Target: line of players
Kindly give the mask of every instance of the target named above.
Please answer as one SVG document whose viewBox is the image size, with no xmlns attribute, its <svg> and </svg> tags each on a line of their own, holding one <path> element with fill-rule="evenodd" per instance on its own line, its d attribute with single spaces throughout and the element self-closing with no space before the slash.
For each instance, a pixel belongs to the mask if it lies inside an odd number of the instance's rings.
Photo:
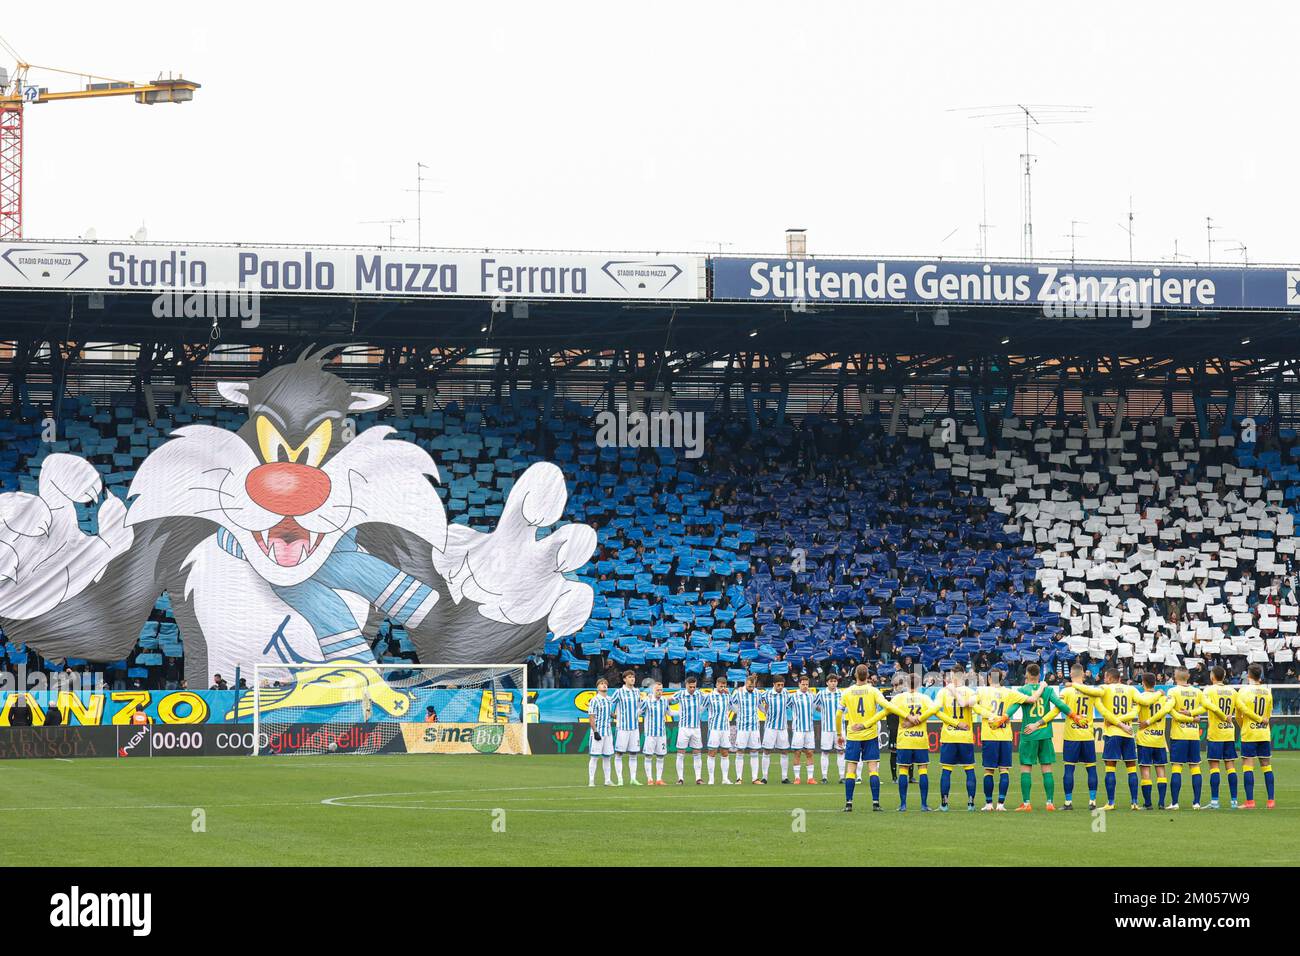
<svg viewBox="0 0 1300 956">
<path fill-rule="evenodd" d="M 686 783 L 685 755 L 691 751 L 695 784 L 702 785 L 705 765 L 709 784 L 716 784 L 715 770 L 720 759 L 722 785 L 743 784 L 745 754 L 749 752 L 752 783 L 767 784 L 772 755 L 779 755 L 782 783 L 790 784 L 790 756 L 794 755 L 794 784 L 803 783 L 802 767 L 807 766 L 807 782 L 814 785 L 815 722 L 822 721 L 821 783 L 825 783 L 833 754 L 841 780 L 845 775 L 844 741 L 828 731 L 838 711 L 843 692 L 838 689 L 839 676 L 829 676 L 826 689 L 812 690 L 806 677 L 799 679 L 797 690 L 786 690 L 784 678 L 777 676 L 770 689 L 759 690 L 752 675 L 732 692 L 725 677 L 718 677 L 713 694 L 699 690 L 695 676 L 686 677 L 685 688 L 670 699 L 664 696 L 662 684 L 656 682 L 647 696 L 636 688 L 634 671 L 623 673 L 623 686 L 611 693 L 606 680 L 601 678 L 587 711 L 591 728 L 589 786 L 595 786 L 597 766 L 603 764 L 605 785 L 624 785 L 623 756 L 628 757 L 631 785 L 642 785 L 637 776 L 639 754 L 645 753 L 647 784 L 662 786 L 667 749 L 666 723 L 671 703 L 676 705 L 677 743 L 677 785 Z M 735 780 L 730 772 L 730 760 L 735 757 Z M 645 740 L 641 742 L 640 723 L 644 722 Z M 708 723 L 707 748 L 703 725 Z M 618 782 L 611 779 L 611 765 Z"/>
<path fill-rule="evenodd" d="M 973 717 L 980 715 L 985 811 L 1005 811 L 1012 767 L 1012 718 L 1019 710 L 1022 724 L 1018 748 L 1022 800 L 1016 811 L 1032 811 L 1033 767 L 1040 766 L 1048 810 L 1055 810 L 1053 721 L 1063 717 L 1064 810 L 1072 809 L 1077 767 L 1086 769 L 1090 809 L 1097 807 L 1098 779 L 1094 719 L 1101 717 L 1107 809 L 1114 809 L 1119 766 L 1126 771 L 1132 809 L 1151 809 L 1154 788 L 1160 809 L 1178 810 L 1185 768 L 1193 786 L 1193 809 L 1202 809 L 1201 718 L 1207 718 L 1206 743 L 1212 809 L 1218 809 L 1222 775 L 1227 775 L 1232 808 L 1254 809 L 1255 761 L 1263 775 L 1269 809 L 1275 807 L 1275 782 L 1271 764 L 1271 691 L 1262 682 L 1262 667 L 1251 665 L 1241 688 L 1227 686 L 1222 668 L 1211 668 L 1209 687 L 1192 687 L 1187 669 L 1176 669 L 1173 688 L 1159 692 L 1154 675 L 1144 674 L 1141 689 L 1121 683 L 1118 670 L 1105 670 L 1101 687 L 1085 684 L 1083 667 L 1072 666 L 1070 683 L 1058 691 L 1041 681 L 1038 665 L 1030 664 L 1026 673 L 1029 683 L 1017 689 L 1002 687 L 998 670 L 987 674 L 988 686 L 969 688 L 960 664 L 948 673 L 945 685 L 935 697 L 920 693 L 918 675 L 900 675 L 889 699 L 868 682 L 869 669 L 858 666 L 852 686 L 842 692 L 834 675 L 825 690 L 812 691 L 803 677 L 791 692 L 778 675 L 769 689 L 759 690 L 752 675 L 733 692 L 720 677 L 712 694 L 701 693 L 692 677 L 671 702 L 656 683 L 647 697 L 636 689 L 633 671 L 623 673 L 623 686 L 611 694 L 603 678 L 588 709 L 592 732 L 588 785 L 595 786 L 596 769 L 603 762 L 606 785 L 611 785 L 611 756 L 619 785 L 623 784 L 622 756 L 629 756 L 631 783 L 637 786 L 637 754 L 645 751 L 647 783 L 662 786 L 670 702 L 678 704 L 677 785 L 685 784 L 685 753 L 692 751 L 695 783 L 702 784 L 703 723 L 708 723 L 708 779 L 713 785 L 716 759 L 722 758 L 722 784 L 743 783 L 744 753 L 750 753 L 751 783 L 766 784 L 773 754 L 779 755 L 783 783 L 789 783 L 788 760 L 794 752 L 796 785 L 801 782 L 801 765 L 807 765 L 808 783 L 814 784 L 814 720 L 821 720 L 821 783 L 826 783 L 832 752 L 846 793 L 845 811 L 851 811 L 855 787 L 865 763 L 874 810 L 880 810 L 879 723 L 891 715 L 899 720 L 893 743 L 898 766 L 899 810 L 906 811 L 910 783 L 918 786 L 921 811 L 929 812 L 929 719 L 940 719 L 940 811 L 948 811 L 953 772 L 965 770 L 968 812 L 977 809 Z M 1237 739 L 1240 728 L 1244 802 L 1238 804 Z M 734 754 L 737 779 L 731 780 L 727 763 Z M 645 745 L 640 741 L 640 721 L 645 724 Z"/>
</svg>

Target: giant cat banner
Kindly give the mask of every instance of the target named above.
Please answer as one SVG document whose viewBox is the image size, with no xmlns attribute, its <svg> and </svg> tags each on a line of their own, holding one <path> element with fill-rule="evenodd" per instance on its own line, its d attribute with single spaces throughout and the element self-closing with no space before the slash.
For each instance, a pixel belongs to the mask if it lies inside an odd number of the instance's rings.
<svg viewBox="0 0 1300 956">
<path fill-rule="evenodd" d="M 703 298 L 706 257 L 688 255 L 465 251 L 398 248 L 318 246 L 239 246 L 44 242 L 0 242 L 0 288 L 160 293 L 166 291 L 244 291 L 265 294 L 431 297 L 472 297 L 687 300 Z"/>
<path fill-rule="evenodd" d="M 299 688 L 324 688 L 341 681 L 367 687 L 377 679 L 373 669 L 347 667 L 376 661 L 368 638 L 384 619 L 405 630 L 420 661 L 451 665 L 476 662 L 517 663 L 542 650 L 547 632 L 563 637 L 584 627 L 594 604 L 591 586 L 569 577 L 586 565 L 596 546 L 596 531 L 586 524 L 563 522 L 569 495 L 559 466 L 538 460 L 518 474 L 490 532 L 449 521 L 436 489 L 444 474 L 427 449 L 398 435 L 392 425 L 355 426 L 355 417 L 383 408 L 389 396 L 357 389 L 325 369 L 329 348 L 301 356 L 250 381 L 217 383 L 222 399 L 241 410 L 226 428 L 194 423 L 176 427 L 130 471 L 125 496 L 100 495 L 111 481 L 85 458 L 65 451 L 43 454 L 35 489 L 0 494 L 0 626 L 13 644 L 25 644 L 47 658 L 119 661 L 133 650 L 160 594 L 169 594 L 190 686 L 211 686 L 217 676 L 264 665 L 268 679 L 288 678 L 274 669 L 277 664 L 329 664 L 297 682 Z M 94 522 L 83 526 L 72 504 L 96 505 Z"/>
</svg>

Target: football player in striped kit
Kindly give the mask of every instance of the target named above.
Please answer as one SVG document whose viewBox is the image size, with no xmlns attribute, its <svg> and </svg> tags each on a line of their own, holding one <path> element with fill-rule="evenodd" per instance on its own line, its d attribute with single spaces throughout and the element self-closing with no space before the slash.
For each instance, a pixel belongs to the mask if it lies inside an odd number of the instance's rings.
<svg viewBox="0 0 1300 956">
<path fill-rule="evenodd" d="M 747 677 L 744 685 L 731 694 L 729 705 L 736 716 L 736 738 L 735 745 L 738 783 L 743 781 L 743 756 L 745 751 L 750 751 L 751 783 L 757 784 L 766 783 L 760 779 L 761 742 L 759 715 L 763 695 L 756 688 L 756 677 L 752 674 Z"/>
<path fill-rule="evenodd" d="M 629 759 L 630 783 L 637 786 L 642 784 L 637 778 L 638 755 L 640 751 L 639 707 L 641 696 L 635 685 L 635 672 L 629 669 L 622 674 L 623 684 L 613 695 L 614 707 L 614 719 L 617 726 L 614 766 L 618 784 L 623 785 L 622 757 L 626 753 Z"/>
<path fill-rule="evenodd" d="M 647 784 L 654 786 L 665 786 L 663 775 L 667 749 L 667 719 L 669 711 L 669 700 L 663 696 L 662 682 L 655 682 L 652 687 L 650 696 L 640 701 L 639 711 L 644 720 L 645 739 L 643 749 L 646 764 Z"/>
<path fill-rule="evenodd" d="M 785 687 L 785 680 L 783 676 L 773 676 L 773 686 L 762 694 L 762 705 L 765 715 L 765 721 L 762 740 L 762 780 L 765 784 L 768 778 L 771 756 L 774 751 L 779 753 L 782 779 L 782 784 L 789 784 L 789 755 L 790 743 L 788 727 L 789 694 Z"/>
<path fill-rule="evenodd" d="M 731 784 L 729 766 L 731 750 L 730 729 L 730 711 L 728 685 L 726 676 L 719 676 L 716 680 L 714 692 L 708 696 L 706 703 L 708 727 L 708 754 L 707 761 L 708 781 L 711 786 L 714 782 L 715 761 L 718 756 L 722 756 L 722 784 L 727 785 Z"/>
<path fill-rule="evenodd" d="M 827 687 L 817 692 L 817 701 L 821 724 L 821 783 L 827 783 L 830 757 L 831 751 L 836 751 L 839 780 L 843 781 L 845 774 L 845 760 L 843 746 L 838 742 L 835 726 L 836 716 L 840 708 L 843 692 L 839 688 L 839 676 L 831 673 L 827 678 Z"/>
<path fill-rule="evenodd" d="M 814 752 L 815 748 L 814 729 L 814 719 L 817 697 L 809 688 L 809 679 L 806 675 L 799 678 L 798 689 L 790 695 L 789 712 L 791 731 L 791 746 L 794 752 L 794 784 L 801 784 L 801 762 L 806 763 L 809 784 L 817 784 L 814 772 Z"/>
<path fill-rule="evenodd" d="M 696 785 L 702 784 L 702 752 L 703 744 L 701 728 L 702 706 L 705 697 L 697 688 L 697 679 L 693 676 L 687 676 L 684 690 L 676 694 L 674 700 L 678 708 L 676 718 L 677 727 L 676 758 L 677 784 L 682 786 L 685 782 L 685 754 L 687 750 L 692 751 L 693 765 Z"/>
<path fill-rule="evenodd" d="M 597 682 L 597 692 L 588 705 L 588 716 L 591 738 L 589 750 L 589 787 L 594 787 L 597 764 L 603 763 L 605 786 L 611 786 L 611 756 L 614 751 L 614 737 L 611 719 L 613 703 L 608 694 L 608 681 L 601 677 Z"/>
</svg>

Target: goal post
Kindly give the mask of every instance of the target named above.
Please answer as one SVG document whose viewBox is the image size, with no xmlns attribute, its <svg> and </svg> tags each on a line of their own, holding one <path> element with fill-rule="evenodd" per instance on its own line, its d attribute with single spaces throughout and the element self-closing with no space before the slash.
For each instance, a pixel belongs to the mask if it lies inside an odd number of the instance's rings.
<svg viewBox="0 0 1300 956">
<path fill-rule="evenodd" d="M 254 665 L 252 693 L 244 696 L 239 706 L 253 722 L 254 754 L 413 753 L 528 754 L 525 714 L 528 702 L 527 669 L 523 664 L 416 664 L 404 662 L 372 663 L 332 662 Z"/>
</svg>

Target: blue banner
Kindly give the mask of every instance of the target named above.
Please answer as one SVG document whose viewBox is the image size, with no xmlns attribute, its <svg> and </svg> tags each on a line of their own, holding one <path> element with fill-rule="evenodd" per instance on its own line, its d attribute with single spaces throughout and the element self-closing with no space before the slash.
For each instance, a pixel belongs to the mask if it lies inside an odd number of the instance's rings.
<svg viewBox="0 0 1300 956">
<path fill-rule="evenodd" d="M 712 300 L 837 302 L 950 306 L 1028 306 L 1065 312 L 1059 318 L 1088 317 L 1070 315 L 1071 307 L 1109 305 L 1162 310 L 1271 310 L 1300 308 L 1300 269 L 1256 267 L 1042 263 L 1006 263 L 929 260 L 738 258 L 712 257 Z"/>
</svg>

